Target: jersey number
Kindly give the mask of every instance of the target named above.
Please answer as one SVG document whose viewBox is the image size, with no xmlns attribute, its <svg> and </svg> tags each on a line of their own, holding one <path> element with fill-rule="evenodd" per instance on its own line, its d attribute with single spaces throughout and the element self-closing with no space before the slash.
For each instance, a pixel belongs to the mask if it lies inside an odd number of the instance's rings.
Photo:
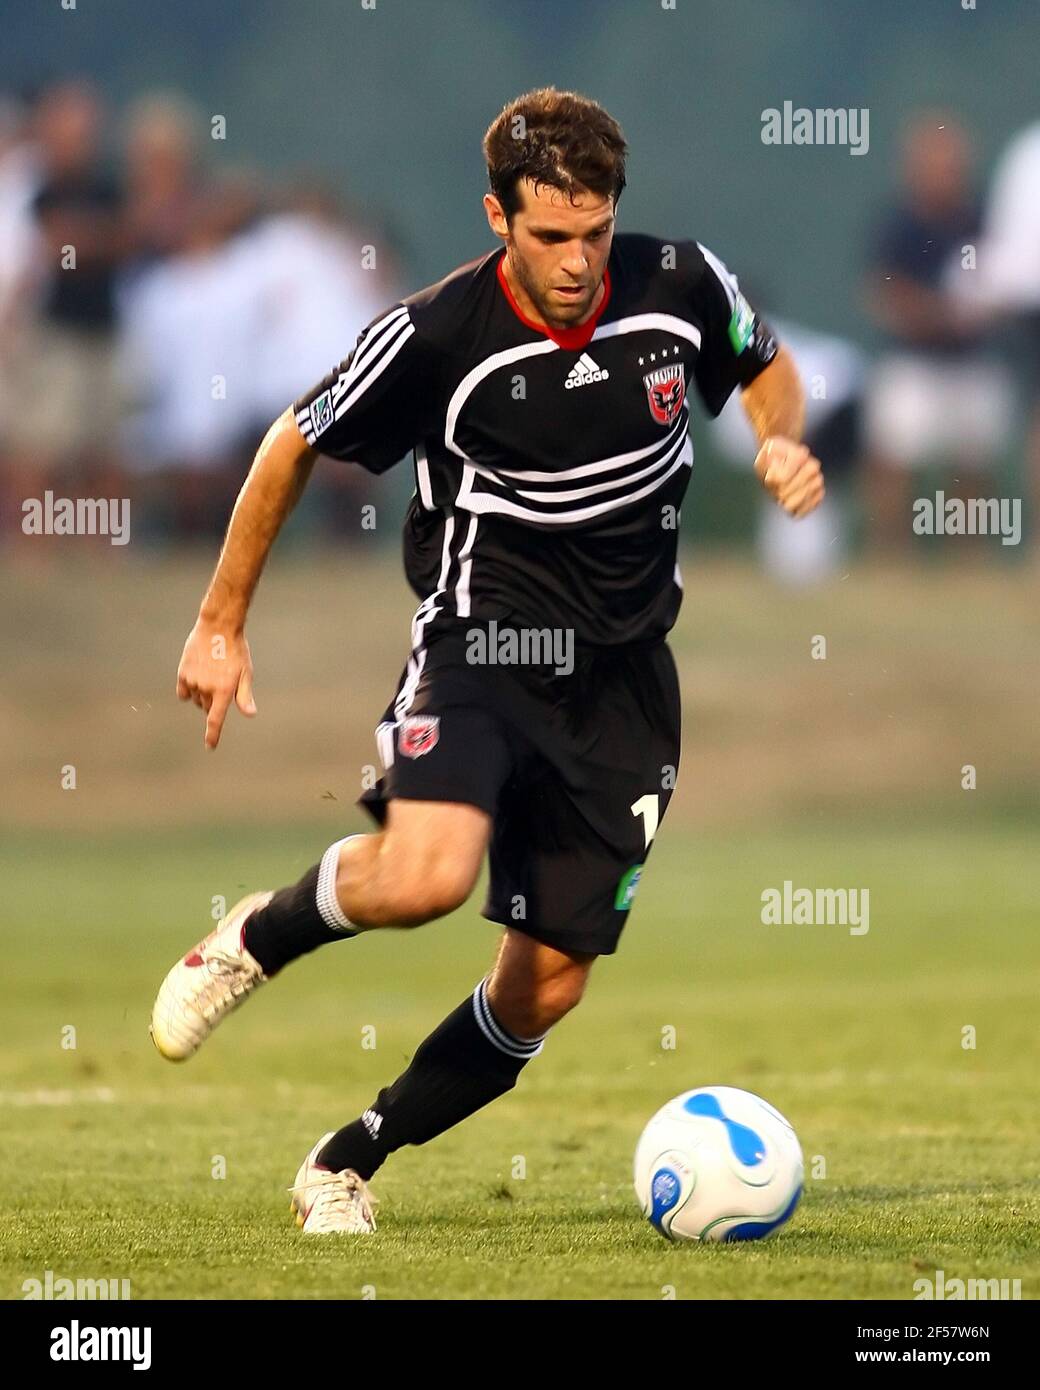
<svg viewBox="0 0 1040 1390">
<path fill-rule="evenodd" d="M 644 849 L 648 850 L 655 835 L 659 824 L 660 815 L 659 808 L 659 793 L 651 793 L 643 796 L 633 803 L 630 809 L 634 817 L 642 817 L 645 842 Z"/>
</svg>

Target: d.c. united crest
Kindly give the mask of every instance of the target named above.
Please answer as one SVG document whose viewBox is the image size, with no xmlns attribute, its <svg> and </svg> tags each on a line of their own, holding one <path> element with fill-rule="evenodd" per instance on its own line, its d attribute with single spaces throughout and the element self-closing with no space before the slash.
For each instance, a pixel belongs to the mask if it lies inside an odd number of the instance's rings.
<svg viewBox="0 0 1040 1390">
<path fill-rule="evenodd" d="M 684 362 L 674 362 L 649 372 L 643 377 L 649 408 L 654 420 L 663 425 L 670 425 L 677 417 L 685 399 L 685 385 Z"/>
<path fill-rule="evenodd" d="M 405 718 L 400 727 L 398 735 L 398 750 L 402 755 L 413 759 L 429 753 L 436 745 L 439 739 L 439 716 L 418 715 Z"/>
</svg>

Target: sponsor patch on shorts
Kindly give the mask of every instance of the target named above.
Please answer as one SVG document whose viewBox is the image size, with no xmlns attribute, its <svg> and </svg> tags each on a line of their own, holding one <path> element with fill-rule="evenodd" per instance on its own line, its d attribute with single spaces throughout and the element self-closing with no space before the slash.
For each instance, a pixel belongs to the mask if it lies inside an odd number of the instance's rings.
<svg viewBox="0 0 1040 1390">
<path fill-rule="evenodd" d="M 617 888 L 614 905 L 615 909 L 622 911 L 629 911 L 640 881 L 641 875 L 644 866 L 640 864 L 628 869 L 620 880 Z"/>
</svg>

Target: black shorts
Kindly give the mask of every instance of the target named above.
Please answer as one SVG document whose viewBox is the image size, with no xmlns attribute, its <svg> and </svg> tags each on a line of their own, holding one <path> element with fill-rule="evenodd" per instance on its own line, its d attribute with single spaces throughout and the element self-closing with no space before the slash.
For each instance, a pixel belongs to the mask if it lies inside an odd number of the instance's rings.
<svg viewBox="0 0 1040 1390">
<path fill-rule="evenodd" d="M 680 757 L 680 696 L 674 660 L 665 642 L 614 649 L 584 649 L 556 664 L 472 664 L 469 635 L 478 624 L 459 621 L 438 631 L 412 656 L 376 734 L 385 775 L 358 801 L 382 824 L 390 799 L 463 802 L 477 806 L 492 816 L 489 893 L 482 915 L 564 951 L 610 955 L 616 950 L 655 832 L 669 804 Z"/>
</svg>

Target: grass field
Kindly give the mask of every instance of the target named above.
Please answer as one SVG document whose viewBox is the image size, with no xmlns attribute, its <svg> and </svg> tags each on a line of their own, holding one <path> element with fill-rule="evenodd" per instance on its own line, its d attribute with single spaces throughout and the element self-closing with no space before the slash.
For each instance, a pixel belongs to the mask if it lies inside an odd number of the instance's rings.
<svg viewBox="0 0 1040 1390">
<path fill-rule="evenodd" d="M 24 577 L 2 619 L 12 661 L 5 678 L 0 756 L 8 789 L 0 848 L 5 953 L 0 988 L 0 1165 L 6 1198 L 0 1233 L 0 1297 L 19 1298 L 28 1277 L 130 1278 L 134 1297 L 435 1298 L 682 1298 L 910 1298 L 921 1275 L 1022 1279 L 1022 1297 L 1035 1298 L 1040 1276 L 1040 1200 L 1035 1107 L 1037 812 L 1029 807 L 1037 658 L 1019 631 L 1027 601 L 1014 577 L 923 576 L 911 602 L 891 576 L 858 577 L 854 588 L 788 599 L 724 567 L 700 578 L 713 603 L 690 601 L 677 640 L 690 703 L 682 791 L 663 827 L 618 955 L 597 965 L 586 1001 L 558 1027 L 513 1092 L 429 1146 L 398 1152 L 375 1179 L 380 1231 L 364 1243 L 308 1241 L 289 1223 L 287 1186 L 315 1137 L 357 1115 L 488 967 L 497 933 L 472 904 L 441 924 L 339 944 L 292 967 L 182 1068 L 160 1061 L 146 1037 L 149 1007 L 164 970 L 208 927 L 211 897 L 293 881 L 334 836 L 359 826 L 349 768 L 371 753 L 361 739 L 397 674 L 401 625 L 372 623 L 349 658 L 365 699 L 330 689 L 345 658 L 294 637 L 293 614 L 314 573 L 279 575 L 264 593 L 261 720 L 204 760 L 192 715 L 169 701 L 170 654 L 196 574 L 165 571 L 163 585 L 106 577 L 89 605 L 58 576 Z M 744 1246 L 668 1247 L 638 1216 L 629 1169 L 640 1126 L 669 1095 L 711 1082 L 759 1091 L 793 1120 L 807 1159 L 806 1197 L 777 1238 Z M 761 925 L 760 893 L 783 883 L 870 888 L 870 930 Z M 808 664 L 808 634 L 830 634 L 828 668 Z M 58 765 L 73 761 L 81 773 L 76 793 L 56 793 Z M 979 793 L 960 791 L 959 766 L 979 762 Z M 298 663 L 294 685 L 279 663 L 287 646 Z M 661 1049 L 664 1026 L 678 1030 L 675 1050 Z M 376 1050 L 361 1047 L 364 1026 L 376 1026 Z"/>
<path fill-rule="evenodd" d="M 225 1026 L 196 1058 L 179 1069 L 160 1061 L 145 1036 L 151 997 L 165 967 L 193 938 L 214 892 L 291 878 L 321 842 L 302 832 L 106 836 L 55 857 L 40 843 L 5 843 L 1 866 L 9 905 L 25 928 L 6 947 L 1 1097 L 5 1202 L 0 1293 L 16 1298 L 26 1276 L 130 1277 L 134 1297 L 359 1297 L 367 1285 L 381 1298 L 659 1298 L 668 1284 L 679 1298 L 911 1298 L 913 1280 L 940 1267 L 948 1277 L 1019 1277 L 1028 1298 L 1040 1272 L 1040 1213 L 1033 1105 L 1036 977 L 1026 969 L 1040 884 L 1031 832 L 956 826 L 893 830 L 866 825 L 821 837 L 805 833 L 660 843 L 618 956 L 598 965 L 588 999 L 556 1031 L 513 1093 L 429 1146 L 395 1154 L 375 1181 L 381 1226 L 374 1240 L 315 1245 L 290 1226 L 285 1190 L 314 1138 L 357 1114 L 485 969 L 496 931 L 469 911 L 415 933 L 368 936 L 299 963 Z M 818 1154 L 827 1162 L 787 1229 L 772 1241 L 744 1247 L 670 1248 L 639 1219 L 630 1187 L 630 1157 L 640 1126 L 670 1094 L 704 1083 L 737 1084 L 764 1094 L 794 1121 L 811 1171 Z M 856 938 L 840 927 L 764 927 L 759 920 L 759 887 L 783 881 L 843 883 L 853 862 L 871 891 L 871 931 Z M 362 1025 L 376 1025 L 376 1050 L 361 1049 Z M 76 1026 L 76 1050 L 60 1049 L 62 1027 Z M 659 1045 L 665 1024 L 678 1029 L 674 1052 Z M 963 1026 L 977 1028 L 976 1050 L 961 1048 Z M 511 1177 L 514 1155 L 525 1156 L 527 1178 Z M 227 1178 L 211 1177 L 214 1155 L 225 1157 Z M 16 979 L 33 985 L 9 997 Z"/>
</svg>

